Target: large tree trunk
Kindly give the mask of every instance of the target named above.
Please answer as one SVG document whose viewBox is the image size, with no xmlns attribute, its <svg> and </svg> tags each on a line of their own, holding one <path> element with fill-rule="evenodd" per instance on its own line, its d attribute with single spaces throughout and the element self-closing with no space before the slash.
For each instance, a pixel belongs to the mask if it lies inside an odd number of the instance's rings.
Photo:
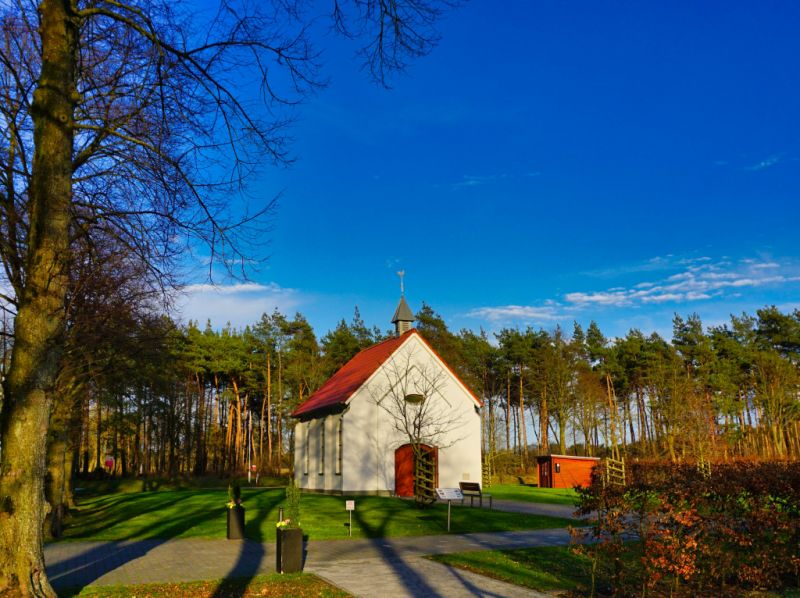
<svg viewBox="0 0 800 598">
<path fill-rule="evenodd" d="M 64 301 L 67 283 L 66 264 L 68 260 L 73 136 L 71 125 L 76 97 L 74 80 L 77 39 L 76 21 L 68 0 L 43 0 L 39 9 L 42 58 L 41 73 L 33 96 L 34 150 L 29 196 L 30 202 L 28 249 L 25 259 L 26 272 L 25 287 L 20 289 L 10 369 L 5 383 L 3 411 L 0 415 L 0 438 L 2 442 L 0 461 L 0 590 L 13 595 L 55 596 L 46 576 L 43 555 L 43 525 L 45 514 L 44 481 L 46 470 L 47 431 L 64 330 Z"/>
</svg>

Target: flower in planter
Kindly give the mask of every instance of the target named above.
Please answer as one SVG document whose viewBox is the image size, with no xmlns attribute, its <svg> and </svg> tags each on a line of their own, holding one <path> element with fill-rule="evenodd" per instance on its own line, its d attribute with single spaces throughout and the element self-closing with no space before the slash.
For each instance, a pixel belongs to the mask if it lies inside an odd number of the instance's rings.
<svg viewBox="0 0 800 598">
<path fill-rule="evenodd" d="M 299 520 L 295 517 L 289 517 L 279 521 L 276 525 L 276 571 L 283 573 L 292 573 L 301 571 L 303 564 L 303 533 L 299 526 Z"/>
</svg>

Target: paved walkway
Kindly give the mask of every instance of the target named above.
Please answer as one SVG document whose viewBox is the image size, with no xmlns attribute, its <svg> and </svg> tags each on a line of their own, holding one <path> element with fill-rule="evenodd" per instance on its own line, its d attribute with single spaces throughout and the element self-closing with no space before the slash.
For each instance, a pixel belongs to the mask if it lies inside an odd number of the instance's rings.
<svg viewBox="0 0 800 598">
<path fill-rule="evenodd" d="M 217 579 L 228 577 L 246 577 L 274 572 L 274 546 L 253 541 L 239 541 L 192 539 L 157 540 L 90 542 L 61 542 L 45 545 L 45 558 L 48 576 L 55 590 L 91 585 L 120 585 Z"/>
<path fill-rule="evenodd" d="M 312 541 L 307 544 L 305 570 L 316 574 L 359 597 L 480 596 L 490 597 L 543 596 L 529 590 L 456 569 L 424 559 L 424 555 L 468 551 L 568 544 L 570 539 L 566 529 L 326 541 Z M 274 572 L 274 544 L 245 541 L 178 539 L 110 542 L 62 542 L 45 545 L 45 557 L 50 581 L 56 589 L 97 585 L 110 585 L 246 577 Z"/>
<path fill-rule="evenodd" d="M 556 504 L 536 503 L 497 499 L 493 499 L 493 509 L 495 510 L 528 514 L 567 518 L 575 518 L 576 507 Z"/>
<path fill-rule="evenodd" d="M 545 594 L 431 561 L 423 557 L 397 558 L 391 562 L 374 559 L 346 563 L 346 567 L 331 564 L 313 569 L 315 574 L 360 598 L 399 598 L 479 596 L 489 598 L 547 598 Z"/>
<path fill-rule="evenodd" d="M 313 542 L 309 543 L 305 569 L 326 579 L 356 596 L 366 598 L 479 596 L 488 597 L 537 597 L 546 595 L 427 560 L 423 555 L 482 550 L 504 549 L 567 544 L 571 540 L 566 529 L 412 537 L 370 540 Z"/>
</svg>

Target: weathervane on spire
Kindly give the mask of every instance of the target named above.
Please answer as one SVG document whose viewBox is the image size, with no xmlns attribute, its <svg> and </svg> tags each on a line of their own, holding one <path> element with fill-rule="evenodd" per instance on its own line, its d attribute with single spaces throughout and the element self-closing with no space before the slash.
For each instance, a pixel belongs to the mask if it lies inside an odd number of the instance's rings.
<svg viewBox="0 0 800 598">
<path fill-rule="evenodd" d="M 414 316 L 404 298 L 404 281 L 405 271 L 401 270 L 396 272 L 400 279 L 400 284 L 401 296 L 397 308 L 391 321 L 395 326 L 395 332 L 397 336 L 409 331 L 414 320 Z"/>
</svg>

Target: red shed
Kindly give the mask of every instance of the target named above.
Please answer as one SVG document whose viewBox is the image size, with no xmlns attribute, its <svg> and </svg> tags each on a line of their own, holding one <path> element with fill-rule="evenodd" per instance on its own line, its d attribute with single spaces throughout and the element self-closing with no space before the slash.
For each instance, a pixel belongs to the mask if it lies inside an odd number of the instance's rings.
<svg viewBox="0 0 800 598">
<path fill-rule="evenodd" d="M 556 488 L 571 488 L 578 485 L 587 487 L 591 481 L 591 472 L 601 459 L 593 457 L 558 455 L 537 456 L 537 461 L 539 473 L 539 487 Z"/>
</svg>

